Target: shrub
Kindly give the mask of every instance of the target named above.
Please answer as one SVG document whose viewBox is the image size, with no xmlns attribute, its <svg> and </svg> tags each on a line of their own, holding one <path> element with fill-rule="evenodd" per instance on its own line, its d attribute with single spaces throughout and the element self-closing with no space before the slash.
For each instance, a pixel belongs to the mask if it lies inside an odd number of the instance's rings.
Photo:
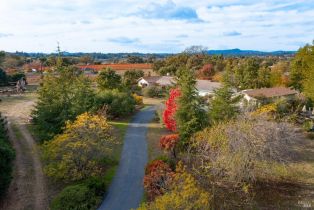
<svg viewBox="0 0 314 210">
<path fill-rule="evenodd" d="M 97 176 L 103 173 L 106 166 L 101 159 L 112 156 L 112 148 L 115 143 L 111 133 L 111 126 L 107 123 L 106 119 L 100 116 L 96 116 L 85 113 L 77 117 L 77 118 L 73 123 L 67 122 L 64 132 L 65 133 L 55 136 L 53 140 L 45 143 L 43 147 L 44 151 L 44 157 L 47 162 L 46 166 L 44 169 L 47 175 L 55 178 L 56 179 L 61 179 L 65 181 L 74 181 L 86 179 L 88 177 L 93 176 Z"/>
<path fill-rule="evenodd" d="M 156 160 L 147 165 L 145 172 L 144 181 L 144 187 L 146 191 L 149 200 L 153 200 L 156 196 L 161 195 L 166 192 L 172 179 L 173 175 L 174 174 L 169 165 L 164 162 L 161 160 Z"/>
<path fill-rule="evenodd" d="M 297 99 L 292 100 L 288 100 L 282 99 L 284 100 L 278 100 L 272 103 L 266 104 L 262 106 L 255 111 L 254 110 L 253 115 L 265 115 L 271 118 L 278 120 L 288 120 L 293 122 L 295 119 L 294 115 L 297 115 L 301 110 L 305 103 L 303 100 Z"/>
<path fill-rule="evenodd" d="M 163 96 L 163 92 L 161 88 L 156 86 L 150 86 L 145 88 L 141 91 L 143 91 L 143 95 L 146 97 L 157 98 L 159 98 Z"/>
<path fill-rule="evenodd" d="M 9 82 L 16 82 L 22 78 L 26 78 L 25 74 L 23 73 L 16 73 L 12 75 L 8 75 L 8 78 Z"/>
<path fill-rule="evenodd" d="M 0 124 L 0 197 L 2 197 L 6 192 L 8 187 L 9 187 L 12 177 L 12 168 L 13 164 L 12 163 L 14 159 L 15 155 L 15 153 L 7 138 L 6 133 L 3 122 L 1 119 Z"/>
<path fill-rule="evenodd" d="M 142 204 L 138 210 L 169 210 L 167 209 L 176 210 L 183 210 L 181 209 L 190 210 L 195 210 L 210 209 L 210 205 L 211 195 L 207 192 L 201 188 L 193 176 L 186 171 L 184 167 L 179 164 L 177 167 L 176 173 L 173 178 L 173 180 L 168 191 L 163 195 L 156 198 L 153 202 L 146 204 Z"/>
<path fill-rule="evenodd" d="M 202 68 L 198 70 L 197 75 L 198 73 L 197 77 L 200 79 L 210 80 L 215 73 L 214 68 L 212 64 L 205 64 Z"/>
<path fill-rule="evenodd" d="M 255 119 L 243 118 L 243 119 L 231 121 L 226 123 L 221 123 L 211 128 L 207 128 L 195 135 L 194 139 L 195 143 L 194 146 L 195 152 L 192 156 L 194 167 L 198 169 L 199 173 L 211 179 L 223 182 L 231 183 L 236 185 L 246 183 L 254 183 L 258 180 L 264 181 L 272 177 L 273 172 L 270 166 L 276 163 L 283 166 L 282 163 L 288 160 L 292 153 L 290 146 L 293 141 L 298 138 L 292 127 L 285 123 L 278 123 L 265 120 L 260 118 Z"/>
<path fill-rule="evenodd" d="M 143 105 L 143 97 L 138 95 L 134 93 L 135 94 L 132 94 L 133 97 L 135 101 L 136 105 Z"/>
<path fill-rule="evenodd" d="M 163 155 L 157 157 L 152 161 L 151 162 L 151 163 L 157 160 L 160 160 L 169 165 L 172 170 L 174 171 L 176 167 L 176 163 L 175 160 L 171 159 L 167 156 Z"/>
<path fill-rule="evenodd" d="M 51 207 L 52 210 L 58 210 L 62 209 L 71 210 L 86 210 L 97 209 L 98 204 L 101 202 L 101 196 L 97 196 L 94 190 L 94 189 L 88 187 L 88 186 L 81 184 L 77 185 L 69 186 L 62 190 L 62 192 L 57 195 L 52 202 Z"/>
<path fill-rule="evenodd" d="M 0 68 L 0 86 L 2 86 L 7 85 L 8 79 L 8 77 L 6 73 L 3 69 Z"/>
<path fill-rule="evenodd" d="M 87 187 L 95 193 L 95 195 L 99 196 L 103 196 L 105 193 L 110 183 L 105 178 L 101 177 L 89 177 L 84 183 Z"/>
<path fill-rule="evenodd" d="M 160 147 L 163 149 L 171 152 L 174 158 L 175 157 L 176 159 L 176 155 L 175 148 L 179 141 L 179 135 L 177 134 L 169 134 L 171 135 L 166 135 L 161 137 L 160 142 Z"/>
<path fill-rule="evenodd" d="M 125 92 L 121 92 L 117 90 L 105 90 L 107 91 L 102 91 L 97 94 L 96 97 L 94 107 L 94 111 L 101 110 L 105 113 L 108 118 L 112 118 L 123 117 L 129 115 L 134 112 L 136 103 L 134 99 L 130 93 Z"/>
</svg>

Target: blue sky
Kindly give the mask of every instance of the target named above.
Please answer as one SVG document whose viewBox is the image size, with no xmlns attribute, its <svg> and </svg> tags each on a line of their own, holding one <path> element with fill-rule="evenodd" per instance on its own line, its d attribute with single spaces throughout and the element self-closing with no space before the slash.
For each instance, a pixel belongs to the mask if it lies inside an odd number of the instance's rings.
<svg viewBox="0 0 314 210">
<path fill-rule="evenodd" d="M 314 0 L 224 0 L 162 0 L 156 1 L 144 0 L 28 0 L 0 0 L 0 50 L 12 51 L 41 52 L 54 52 L 59 41 L 63 50 L 73 52 L 163 52 L 173 53 L 179 52 L 192 45 L 202 45 L 212 49 L 227 49 L 236 48 L 268 51 L 279 50 L 295 50 L 307 43 L 311 43 L 314 38 Z"/>
</svg>

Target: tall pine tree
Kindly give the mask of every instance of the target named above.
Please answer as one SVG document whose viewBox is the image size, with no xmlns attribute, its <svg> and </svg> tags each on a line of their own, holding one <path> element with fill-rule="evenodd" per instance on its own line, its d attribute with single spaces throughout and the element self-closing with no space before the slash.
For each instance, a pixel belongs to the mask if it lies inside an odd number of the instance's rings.
<svg viewBox="0 0 314 210">
<path fill-rule="evenodd" d="M 196 132 L 200 130 L 205 127 L 208 123 L 208 119 L 205 111 L 202 107 L 202 104 L 196 88 L 196 82 L 194 74 L 186 68 L 180 68 L 180 73 L 178 79 L 178 87 L 181 92 L 181 94 L 178 100 L 178 107 L 175 118 L 176 118 L 177 128 L 180 137 L 180 141 L 183 146 L 187 144 L 191 136 Z"/>
</svg>

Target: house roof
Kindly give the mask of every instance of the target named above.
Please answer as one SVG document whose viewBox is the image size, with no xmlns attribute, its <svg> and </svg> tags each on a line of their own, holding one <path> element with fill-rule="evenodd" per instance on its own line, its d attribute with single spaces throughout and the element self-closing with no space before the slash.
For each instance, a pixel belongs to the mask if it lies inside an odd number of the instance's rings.
<svg viewBox="0 0 314 210">
<path fill-rule="evenodd" d="M 296 90 L 293 90 L 289 88 L 283 87 L 276 87 L 272 88 L 266 88 L 249 90 L 245 90 L 242 92 L 254 98 L 259 97 L 263 97 L 270 98 L 283 96 L 294 95 L 298 93 Z"/>
<path fill-rule="evenodd" d="M 149 83 L 156 84 L 162 86 L 167 86 L 171 85 L 176 82 L 174 78 L 175 77 L 167 76 L 151 76 L 149 77 L 143 77 L 138 80 L 139 82 L 142 78 L 143 79 Z"/>
<path fill-rule="evenodd" d="M 168 86 L 176 83 L 175 79 L 173 78 L 175 77 L 167 76 L 162 76 L 156 83 L 161 86 Z"/>
<path fill-rule="evenodd" d="M 160 76 L 151 76 L 149 77 L 143 77 L 139 79 L 139 80 L 143 79 L 149 83 L 155 83 L 162 77 Z"/>
<path fill-rule="evenodd" d="M 221 87 L 221 83 L 217 82 L 213 82 L 209 80 L 196 80 L 196 87 L 199 91 L 212 92 L 216 89 L 217 89 Z"/>
<path fill-rule="evenodd" d="M 142 79 L 146 80 L 149 83 L 156 84 L 162 86 L 169 86 L 176 83 L 176 81 L 174 77 L 170 76 L 153 76 L 149 77 L 143 77 L 138 80 L 138 81 Z M 213 82 L 209 80 L 196 80 L 196 87 L 198 91 L 207 92 L 212 92 L 216 89 L 221 87 L 221 83 L 217 82 Z"/>
</svg>

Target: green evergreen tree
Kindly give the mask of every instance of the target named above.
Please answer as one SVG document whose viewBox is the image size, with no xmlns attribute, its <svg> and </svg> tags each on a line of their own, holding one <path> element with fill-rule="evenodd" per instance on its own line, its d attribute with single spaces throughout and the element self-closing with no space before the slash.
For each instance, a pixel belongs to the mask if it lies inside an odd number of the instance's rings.
<svg viewBox="0 0 314 210">
<path fill-rule="evenodd" d="M 90 80 L 87 78 L 77 69 L 73 67 L 69 67 L 59 66 L 54 73 L 50 73 L 44 77 L 42 86 L 38 89 L 38 95 L 39 95 L 37 104 L 33 113 L 34 122 L 39 131 L 42 140 L 48 140 L 56 134 L 60 133 L 67 120 L 74 120 L 76 116 L 89 110 L 93 105 L 94 96 Z"/>
<path fill-rule="evenodd" d="M 190 137 L 196 132 L 200 130 L 205 127 L 208 123 L 208 119 L 206 116 L 206 111 L 202 108 L 202 104 L 196 88 L 196 81 L 193 72 L 185 68 L 180 68 L 180 75 L 178 79 L 178 86 L 180 90 L 181 94 L 177 102 L 178 106 L 175 117 L 177 125 L 177 129 L 180 136 L 180 140 L 183 146 L 188 143 Z"/>
<path fill-rule="evenodd" d="M 4 51 L 0 51 L 0 66 L 1 66 L 5 58 L 5 52 Z"/>
<path fill-rule="evenodd" d="M 227 63 L 225 68 L 225 72 L 223 73 L 222 82 L 225 85 L 236 88 L 237 86 L 235 79 L 235 75 L 233 71 L 230 63 Z"/>
<path fill-rule="evenodd" d="M 239 112 L 239 109 L 237 105 L 239 101 L 240 101 L 242 96 L 234 96 L 232 91 L 230 87 L 226 86 L 224 86 L 224 87 L 217 90 L 216 90 L 213 98 L 210 104 L 209 111 L 209 115 L 210 121 L 211 123 L 215 123 L 228 120 L 233 118 L 236 117 Z"/>
<path fill-rule="evenodd" d="M 260 67 L 258 71 L 258 83 L 257 87 L 260 88 L 265 88 L 270 87 L 271 76 L 270 69 L 267 67 Z"/>
<path fill-rule="evenodd" d="M 255 58 L 250 58 L 246 59 L 241 63 L 237 66 L 235 68 L 235 78 L 237 86 L 237 88 L 242 89 L 246 89 L 257 88 L 258 86 L 258 80 L 259 60 L 258 60 Z"/>
</svg>

